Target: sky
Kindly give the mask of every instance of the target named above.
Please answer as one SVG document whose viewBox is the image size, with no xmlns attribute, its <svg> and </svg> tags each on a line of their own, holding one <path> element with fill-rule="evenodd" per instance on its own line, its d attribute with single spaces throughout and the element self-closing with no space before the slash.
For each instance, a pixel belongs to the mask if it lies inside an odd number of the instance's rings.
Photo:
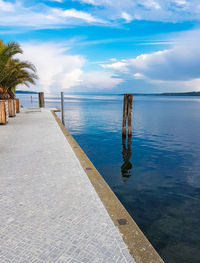
<svg viewBox="0 0 200 263">
<path fill-rule="evenodd" d="M 200 0 L 48 0 L 39 1 L 35 0 L 0 0 L 0 37 L 4 42 L 15 41 L 21 45 L 25 53 L 19 58 L 30 61 L 36 66 L 39 79 L 35 87 L 30 87 L 30 90 L 41 91 L 52 94 L 62 91 L 70 93 L 78 92 L 101 93 L 148 93 L 194 91 L 200 91 Z M 23 86 L 18 89 L 28 89 Z"/>
</svg>

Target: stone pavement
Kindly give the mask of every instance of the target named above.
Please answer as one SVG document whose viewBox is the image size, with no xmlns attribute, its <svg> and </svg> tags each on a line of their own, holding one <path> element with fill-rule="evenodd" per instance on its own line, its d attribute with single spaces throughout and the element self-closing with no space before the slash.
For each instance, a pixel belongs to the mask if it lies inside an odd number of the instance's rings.
<svg viewBox="0 0 200 263">
<path fill-rule="evenodd" d="M 0 263 L 34 262 L 39 263 L 55 262 L 60 263 L 68 262 L 72 263 L 91 262 L 120 263 L 134 262 L 118 230 L 114 225 L 78 160 L 55 120 L 49 110 L 25 110 L 13 119 L 9 119 L 9 123 L 5 126 L 0 126 L 0 225 Z"/>
</svg>

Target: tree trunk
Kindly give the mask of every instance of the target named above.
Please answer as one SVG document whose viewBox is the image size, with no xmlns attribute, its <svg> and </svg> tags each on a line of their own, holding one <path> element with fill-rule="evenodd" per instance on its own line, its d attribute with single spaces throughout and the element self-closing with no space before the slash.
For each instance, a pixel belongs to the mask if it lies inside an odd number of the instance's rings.
<svg viewBox="0 0 200 263">
<path fill-rule="evenodd" d="M 9 118 L 8 107 L 8 101 L 4 100 L 0 100 L 0 124 L 5 124 L 7 123 Z"/>
</svg>

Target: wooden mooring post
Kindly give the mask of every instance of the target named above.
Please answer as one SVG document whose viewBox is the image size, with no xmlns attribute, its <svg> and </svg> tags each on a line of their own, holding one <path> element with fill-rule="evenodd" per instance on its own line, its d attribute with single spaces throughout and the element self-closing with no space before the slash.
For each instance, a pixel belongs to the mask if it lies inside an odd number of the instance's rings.
<svg viewBox="0 0 200 263">
<path fill-rule="evenodd" d="M 64 94 L 65 93 L 61 92 L 61 108 L 62 120 L 62 124 L 65 125 L 64 112 Z"/>
<path fill-rule="evenodd" d="M 45 107 L 44 98 L 44 92 L 39 92 L 38 95 L 39 102 L 39 106 L 40 108 L 44 108 Z"/>
<path fill-rule="evenodd" d="M 133 95 L 131 94 L 124 94 L 124 98 L 123 113 L 122 130 L 122 136 L 125 137 L 126 137 L 126 124 L 128 118 L 128 136 L 131 136 L 132 134 L 132 109 L 133 99 Z"/>
</svg>

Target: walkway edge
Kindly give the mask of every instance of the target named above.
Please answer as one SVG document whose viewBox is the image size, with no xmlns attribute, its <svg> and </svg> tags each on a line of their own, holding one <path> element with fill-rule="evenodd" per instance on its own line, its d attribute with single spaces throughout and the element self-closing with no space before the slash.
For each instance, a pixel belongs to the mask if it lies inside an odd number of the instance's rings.
<svg viewBox="0 0 200 263">
<path fill-rule="evenodd" d="M 135 222 L 121 203 L 108 185 L 84 152 L 72 136 L 66 127 L 62 123 L 56 113 L 61 111 L 58 109 L 56 110 L 51 110 L 54 117 L 67 140 L 70 145 L 91 182 L 97 193 L 108 213 L 114 224 L 119 230 L 125 243 L 127 246 L 131 255 L 137 263 L 164 263 L 164 262 L 153 247 L 139 228 Z"/>
</svg>

